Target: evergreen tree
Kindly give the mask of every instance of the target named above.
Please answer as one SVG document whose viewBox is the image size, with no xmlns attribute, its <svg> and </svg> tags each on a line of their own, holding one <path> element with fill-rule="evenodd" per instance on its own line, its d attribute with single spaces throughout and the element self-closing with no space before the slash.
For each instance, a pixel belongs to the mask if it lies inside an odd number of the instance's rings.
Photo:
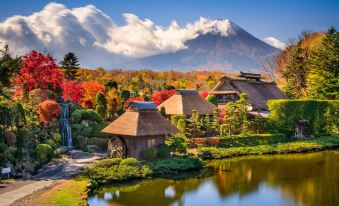
<svg viewBox="0 0 339 206">
<path fill-rule="evenodd" d="M 308 73 L 307 60 L 304 55 L 306 49 L 302 49 L 300 45 L 302 40 L 295 46 L 293 50 L 292 59 L 287 65 L 285 70 L 282 73 L 282 74 L 286 81 L 286 85 L 282 88 L 288 97 L 293 98 L 301 98 L 307 95 L 305 94 L 306 84 L 306 80 Z"/>
<path fill-rule="evenodd" d="M 167 114 L 166 116 L 166 112 L 165 107 L 161 107 L 160 110 L 160 114 L 164 117 L 166 118 Z"/>
<path fill-rule="evenodd" d="M 123 102 L 126 102 L 131 96 L 130 92 L 127 90 L 122 90 L 121 93 L 121 95 L 120 95 Z"/>
<path fill-rule="evenodd" d="M 104 118 L 106 117 L 107 109 L 107 101 L 105 96 L 101 92 L 97 94 L 96 99 L 95 106 L 96 104 L 96 110 L 101 117 Z"/>
<path fill-rule="evenodd" d="M 310 73 L 308 77 L 309 97 L 317 99 L 339 99 L 339 37 L 339 33 L 334 27 L 330 28 L 323 41 L 321 48 L 314 52 L 310 61 Z"/>
<path fill-rule="evenodd" d="M 59 63 L 64 73 L 65 77 L 69 80 L 73 80 L 77 79 L 78 75 L 78 71 L 80 67 L 80 65 L 78 59 L 74 53 L 70 52 L 66 54 L 65 53 L 64 59 Z"/>
<path fill-rule="evenodd" d="M 118 85 L 116 81 L 112 80 L 109 80 L 105 85 L 105 87 L 106 91 L 107 91 L 113 88 L 118 89 Z"/>
<path fill-rule="evenodd" d="M 6 46 L 2 49 L 0 49 L 0 82 L 4 87 L 8 87 L 10 84 L 11 79 L 13 75 L 19 71 L 21 67 L 21 58 L 19 57 L 12 58 L 10 54 L 8 45 L 4 45 Z"/>
<path fill-rule="evenodd" d="M 219 110 L 218 108 L 214 108 L 213 112 L 213 116 L 212 127 L 214 131 L 214 132 L 216 136 L 219 132 L 220 123 L 219 116 Z"/>
</svg>

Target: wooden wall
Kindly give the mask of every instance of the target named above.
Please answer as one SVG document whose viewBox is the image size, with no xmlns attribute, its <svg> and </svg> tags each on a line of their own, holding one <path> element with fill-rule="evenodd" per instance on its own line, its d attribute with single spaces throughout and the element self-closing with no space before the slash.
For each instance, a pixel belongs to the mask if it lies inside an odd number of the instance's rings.
<svg viewBox="0 0 339 206">
<path fill-rule="evenodd" d="M 127 157 L 132 157 L 138 159 L 142 159 L 141 152 L 148 148 L 154 148 L 160 145 L 165 143 L 165 135 L 157 135 L 155 136 L 123 136 L 127 146 Z"/>
</svg>

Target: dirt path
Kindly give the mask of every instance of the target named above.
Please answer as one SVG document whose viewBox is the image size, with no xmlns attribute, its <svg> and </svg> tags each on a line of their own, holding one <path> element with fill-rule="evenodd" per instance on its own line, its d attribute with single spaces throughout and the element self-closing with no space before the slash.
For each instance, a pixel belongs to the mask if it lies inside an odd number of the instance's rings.
<svg viewBox="0 0 339 206">
<path fill-rule="evenodd" d="M 86 154 L 80 150 L 70 150 L 66 156 L 66 157 L 61 160 L 56 162 L 55 164 L 51 164 L 45 171 L 35 176 L 32 180 L 26 181 L 19 180 L 14 183 L 10 184 L 8 187 L 1 191 L 0 196 L 0 200 L 1 206 L 20 205 L 17 201 L 36 192 L 52 186 L 58 183 L 60 183 L 64 180 L 78 174 L 88 165 L 97 159 L 104 157 L 106 154 L 104 153 Z"/>
</svg>

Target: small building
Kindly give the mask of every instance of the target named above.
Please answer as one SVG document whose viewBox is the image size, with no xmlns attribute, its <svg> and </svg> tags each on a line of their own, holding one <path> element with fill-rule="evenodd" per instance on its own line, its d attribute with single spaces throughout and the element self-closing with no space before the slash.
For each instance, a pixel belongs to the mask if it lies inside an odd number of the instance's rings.
<svg viewBox="0 0 339 206">
<path fill-rule="evenodd" d="M 267 110 L 267 101 L 273 99 L 285 99 L 286 97 L 284 93 L 279 89 L 274 81 L 269 81 L 263 80 L 261 74 L 256 74 L 240 72 L 241 73 L 237 77 L 223 76 L 218 83 L 218 84 L 208 93 L 217 96 L 218 106 L 223 107 L 226 103 L 235 101 L 239 99 L 239 93 L 247 93 L 249 98 L 252 102 L 252 110 Z"/>
<path fill-rule="evenodd" d="M 215 107 L 215 105 L 204 99 L 200 96 L 197 90 L 177 90 L 175 94 L 167 100 L 158 106 L 158 108 L 164 107 L 167 115 L 185 115 L 189 116 L 192 115 L 192 110 L 195 110 L 199 112 L 199 114 L 205 115 L 208 114 L 212 115 Z"/>
<path fill-rule="evenodd" d="M 108 144 L 108 152 L 111 157 L 122 157 L 120 158 L 130 157 L 142 159 L 141 152 L 148 148 L 154 148 L 165 143 L 166 136 L 170 134 L 174 134 L 179 132 L 176 127 L 171 124 L 169 120 L 161 116 L 156 106 L 153 102 L 139 102 L 131 102 L 126 110 L 126 112 L 102 130 L 102 132 L 114 135 Z"/>
</svg>

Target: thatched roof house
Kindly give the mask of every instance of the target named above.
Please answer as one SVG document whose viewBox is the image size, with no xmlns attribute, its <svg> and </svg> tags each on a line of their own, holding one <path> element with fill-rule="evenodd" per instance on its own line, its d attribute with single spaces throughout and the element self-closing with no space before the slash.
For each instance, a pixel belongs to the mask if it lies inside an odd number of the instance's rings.
<svg viewBox="0 0 339 206">
<path fill-rule="evenodd" d="M 252 107 L 254 111 L 259 109 L 263 110 L 267 110 L 267 101 L 271 99 L 282 99 L 286 98 L 285 94 L 278 88 L 275 82 L 262 80 L 262 78 L 260 74 L 245 73 L 241 72 L 241 74 L 236 77 L 223 76 L 219 82 L 209 93 L 215 95 L 217 98 L 219 106 L 225 105 L 227 102 L 239 100 L 239 93 L 248 93 L 249 98 L 252 102 Z"/>
<path fill-rule="evenodd" d="M 206 114 L 213 114 L 213 110 L 215 106 L 211 103 L 204 99 L 200 96 L 197 90 L 177 90 L 175 94 L 167 100 L 158 106 L 158 108 L 164 107 L 167 115 L 188 115 L 188 116 L 192 114 L 192 110 L 196 110 L 201 114 L 205 115 Z"/>
<path fill-rule="evenodd" d="M 176 127 L 171 124 L 169 120 L 161 116 L 154 103 L 150 102 L 132 102 L 128 107 L 125 113 L 101 131 L 103 132 L 120 136 L 126 147 L 127 152 L 124 156 L 137 158 L 141 159 L 141 152 L 147 148 L 156 147 L 159 145 L 164 143 L 166 135 L 178 133 L 179 132 Z"/>
</svg>

